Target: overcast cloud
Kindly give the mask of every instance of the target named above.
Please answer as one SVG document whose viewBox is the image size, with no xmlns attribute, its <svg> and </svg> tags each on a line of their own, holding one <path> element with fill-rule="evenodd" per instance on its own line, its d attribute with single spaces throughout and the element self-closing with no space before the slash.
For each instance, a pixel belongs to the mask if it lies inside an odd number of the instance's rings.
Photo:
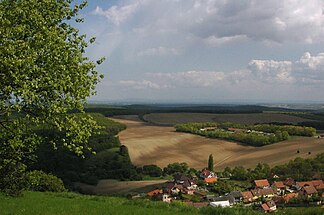
<svg viewBox="0 0 324 215">
<path fill-rule="evenodd" d="M 274 0 L 268 1 L 240 0 L 126 0 L 114 1 L 110 4 L 103 4 L 100 0 L 90 1 L 88 9 L 84 14 L 86 22 L 81 30 L 88 34 L 97 36 L 97 43 L 87 52 L 91 57 L 108 56 L 107 62 L 99 69 L 106 77 L 98 88 L 98 96 L 93 99 L 100 100 L 116 99 L 116 95 L 122 100 L 132 98 L 163 100 L 179 98 L 190 101 L 200 96 L 207 101 L 214 102 L 226 99 L 233 100 L 240 98 L 258 101 L 267 98 L 274 101 L 309 100 L 319 100 L 324 101 L 324 56 L 324 0 Z M 211 90 L 215 90 L 213 94 L 207 94 Z M 279 96 L 277 90 L 282 93 Z"/>
</svg>

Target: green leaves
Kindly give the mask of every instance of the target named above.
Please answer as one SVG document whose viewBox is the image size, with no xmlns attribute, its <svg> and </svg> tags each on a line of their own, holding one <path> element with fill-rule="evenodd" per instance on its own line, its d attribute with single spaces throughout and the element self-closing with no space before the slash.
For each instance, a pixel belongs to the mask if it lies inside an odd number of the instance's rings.
<svg viewBox="0 0 324 215">
<path fill-rule="evenodd" d="M 86 151 L 91 150 L 87 145 L 89 137 L 99 128 L 90 116 L 69 114 L 73 110 L 83 113 L 83 106 L 89 96 L 95 93 L 95 86 L 100 81 L 101 77 L 95 69 L 95 65 L 103 63 L 104 58 L 94 62 L 88 60 L 83 54 L 87 46 L 86 35 L 80 35 L 77 29 L 70 25 L 72 19 L 77 22 L 82 22 L 81 18 L 77 17 L 78 12 L 88 3 L 75 4 L 71 6 L 71 0 L 28 0 L 1 0 L 0 5 L 0 117 L 0 178 L 7 174 L 8 169 L 5 165 L 15 165 L 15 163 L 24 163 L 34 150 L 36 143 L 47 140 L 35 133 L 35 128 L 42 129 L 51 129 L 59 131 L 61 135 L 51 142 L 55 146 L 61 144 L 80 156 Z M 94 37 L 89 42 L 94 43 Z M 6 186 L 0 184 L 0 189 Z"/>
</svg>

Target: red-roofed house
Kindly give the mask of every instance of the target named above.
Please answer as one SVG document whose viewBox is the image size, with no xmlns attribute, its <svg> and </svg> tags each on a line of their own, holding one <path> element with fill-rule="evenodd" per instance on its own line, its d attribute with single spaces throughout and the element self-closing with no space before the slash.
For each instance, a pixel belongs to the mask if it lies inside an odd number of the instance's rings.
<svg viewBox="0 0 324 215">
<path fill-rule="evenodd" d="M 321 187 L 323 188 L 324 186 L 324 184 L 322 180 L 313 180 L 311 181 L 313 185 L 316 189 L 317 189 Z"/>
<path fill-rule="evenodd" d="M 265 203 L 264 202 L 261 206 L 261 211 L 265 212 L 263 213 L 267 213 L 271 212 L 270 209 L 270 207 Z"/>
<path fill-rule="evenodd" d="M 284 195 L 286 187 L 283 182 L 279 181 L 281 182 L 275 182 L 272 184 L 272 188 L 276 191 L 277 195 Z"/>
<path fill-rule="evenodd" d="M 286 194 L 284 197 L 284 201 L 285 203 L 289 203 L 290 200 L 294 198 L 297 198 L 298 196 L 298 194 L 296 193 L 288 193 L 290 194 Z"/>
<path fill-rule="evenodd" d="M 249 203 L 253 201 L 253 194 L 249 191 L 244 191 L 246 192 L 241 192 L 241 193 L 243 197 L 243 202 L 245 203 Z"/>
<path fill-rule="evenodd" d="M 295 180 L 291 178 L 288 178 L 283 181 L 283 182 L 286 186 L 290 187 L 296 184 Z"/>
<path fill-rule="evenodd" d="M 306 186 L 302 187 L 300 191 L 299 190 L 299 195 L 301 195 L 305 196 L 310 197 L 317 193 L 317 191 L 314 186 L 310 185 L 312 186 Z"/>
<path fill-rule="evenodd" d="M 256 180 L 254 181 L 256 189 L 257 188 L 266 188 L 270 187 L 270 185 L 267 179 L 263 179 L 261 180 Z"/>
<path fill-rule="evenodd" d="M 203 180 L 204 178 L 205 183 L 213 183 L 217 182 L 217 177 L 215 173 L 207 169 L 205 169 L 201 172 L 200 176 Z"/>
</svg>

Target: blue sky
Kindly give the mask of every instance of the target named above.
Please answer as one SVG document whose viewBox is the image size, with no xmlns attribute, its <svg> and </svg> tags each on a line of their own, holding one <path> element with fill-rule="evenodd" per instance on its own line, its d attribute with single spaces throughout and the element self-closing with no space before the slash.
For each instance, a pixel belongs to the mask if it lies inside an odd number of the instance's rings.
<svg viewBox="0 0 324 215">
<path fill-rule="evenodd" d="M 281 102 L 324 101 L 324 0 L 273 0 L 269 1 L 241 0 L 118 0 L 111 1 L 99 0 L 90 0 L 88 6 L 80 14 L 86 21 L 77 27 L 89 36 L 96 36 L 97 40 L 86 52 L 93 60 L 104 56 L 108 59 L 97 70 L 106 76 L 97 87 L 97 96 L 90 98 L 96 101 L 125 101 L 214 103 L 231 102 Z"/>
</svg>

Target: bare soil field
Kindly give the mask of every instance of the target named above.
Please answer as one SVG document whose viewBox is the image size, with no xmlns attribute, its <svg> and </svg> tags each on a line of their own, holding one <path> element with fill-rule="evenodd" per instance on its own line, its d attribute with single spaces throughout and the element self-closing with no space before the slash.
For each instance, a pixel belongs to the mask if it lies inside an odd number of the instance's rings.
<svg viewBox="0 0 324 215">
<path fill-rule="evenodd" d="M 238 143 L 215 139 L 210 139 L 196 135 L 185 133 L 175 132 L 175 128 L 168 126 L 156 126 L 140 121 L 137 116 L 123 116 L 119 118 L 116 117 L 112 119 L 127 125 L 127 129 L 119 133 L 121 143 L 127 145 L 132 162 L 136 165 L 156 164 L 162 168 L 173 162 L 186 162 L 191 167 L 198 168 L 202 168 L 206 167 L 209 154 L 213 154 L 216 169 L 223 169 L 227 166 L 232 167 L 236 166 L 253 167 L 260 162 L 267 163 L 271 166 L 284 163 L 297 157 L 312 157 L 319 153 L 324 152 L 324 138 L 320 139 L 309 137 L 300 137 L 270 145 L 261 147 L 255 147 L 243 145 Z M 298 149 L 301 153 L 296 153 Z M 307 152 L 311 152 L 310 156 Z"/>
<path fill-rule="evenodd" d="M 160 125 L 169 125 L 169 126 L 177 124 L 195 122 L 230 122 L 244 124 L 267 123 L 275 122 L 296 124 L 300 122 L 309 121 L 303 118 L 290 115 L 286 114 L 276 113 L 263 113 L 241 114 L 220 114 L 198 113 L 151 113 L 153 114 L 148 114 L 143 117 L 145 121 L 153 124 Z"/>
<path fill-rule="evenodd" d="M 155 180 L 133 181 L 121 181 L 108 179 L 106 180 L 100 180 L 99 182 L 96 186 L 84 184 L 82 183 L 76 183 L 75 186 L 79 187 L 84 192 L 82 193 L 101 195 L 122 194 L 120 195 L 131 193 L 141 193 L 146 192 L 144 193 L 151 191 L 151 190 L 161 186 L 161 184 L 166 182 L 166 180 Z"/>
</svg>

